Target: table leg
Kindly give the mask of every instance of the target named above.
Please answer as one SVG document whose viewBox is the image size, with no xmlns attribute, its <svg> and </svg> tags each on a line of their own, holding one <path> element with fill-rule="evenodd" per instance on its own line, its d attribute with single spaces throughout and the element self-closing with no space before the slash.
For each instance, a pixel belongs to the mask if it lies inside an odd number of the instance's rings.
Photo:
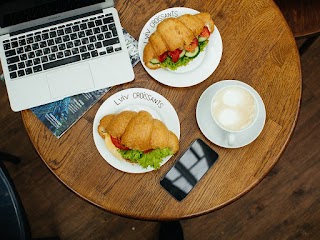
<svg viewBox="0 0 320 240">
<path fill-rule="evenodd" d="M 179 221 L 172 221 L 170 222 L 161 222 L 159 236 L 159 240 L 183 240 L 184 238 L 183 230 L 181 225 Z"/>
</svg>

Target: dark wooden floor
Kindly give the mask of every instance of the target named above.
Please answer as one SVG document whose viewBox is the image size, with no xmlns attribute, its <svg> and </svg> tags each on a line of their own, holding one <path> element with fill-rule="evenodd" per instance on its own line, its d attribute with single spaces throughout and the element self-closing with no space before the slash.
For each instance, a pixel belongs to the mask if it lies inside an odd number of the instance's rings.
<svg viewBox="0 0 320 240">
<path fill-rule="evenodd" d="M 286 239 L 320 239 L 320 94 L 320 38 L 302 57 L 301 61 L 303 77 L 303 94 L 301 110 L 295 131 L 284 153 L 274 168 L 259 185 L 239 200 L 220 210 L 201 217 L 182 221 L 186 240 L 201 239 L 255 240 Z M 147 222 L 119 217 L 104 211 L 88 203 L 69 190 L 54 177 L 38 156 L 27 136 L 19 113 L 15 113 L 10 110 L 4 84 L 0 82 L 0 150 L 12 153 L 22 158 L 22 163 L 17 166 L 6 163 L 8 169 L 13 178 L 26 210 L 34 237 L 58 235 L 63 239 L 128 239 L 156 239 L 160 223 L 152 222 Z"/>
</svg>

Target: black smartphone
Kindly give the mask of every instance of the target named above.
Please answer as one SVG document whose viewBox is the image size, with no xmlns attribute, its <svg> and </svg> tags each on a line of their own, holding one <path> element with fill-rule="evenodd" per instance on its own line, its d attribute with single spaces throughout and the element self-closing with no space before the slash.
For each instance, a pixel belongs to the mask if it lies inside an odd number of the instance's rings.
<svg viewBox="0 0 320 240">
<path fill-rule="evenodd" d="M 161 186 L 165 188 L 173 197 L 179 201 L 183 200 L 190 192 L 209 169 L 211 168 L 218 158 L 218 153 L 212 149 L 204 142 L 200 139 L 196 139 L 165 175 L 160 182 Z"/>
</svg>

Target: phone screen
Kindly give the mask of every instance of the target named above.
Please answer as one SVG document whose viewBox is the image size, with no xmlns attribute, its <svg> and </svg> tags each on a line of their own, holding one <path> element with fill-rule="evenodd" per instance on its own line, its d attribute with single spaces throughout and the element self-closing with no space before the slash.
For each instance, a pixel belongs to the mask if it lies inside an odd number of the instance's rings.
<svg viewBox="0 0 320 240">
<path fill-rule="evenodd" d="M 201 139 L 197 139 L 192 143 L 188 149 L 180 158 L 174 165 L 166 174 L 160 182 L 161 186 L 165 188 L 173 197 L 179 201 L 183 200 L 215 162 L 218 158 L 218 154 L 213 150 L 205 143 Z"/>
</svg>

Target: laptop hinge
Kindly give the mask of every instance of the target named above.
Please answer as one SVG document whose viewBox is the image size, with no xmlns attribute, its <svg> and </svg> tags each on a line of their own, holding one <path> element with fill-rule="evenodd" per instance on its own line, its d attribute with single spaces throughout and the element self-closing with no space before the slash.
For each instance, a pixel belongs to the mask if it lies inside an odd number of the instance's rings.
<svg viewBox="0 0 320 240">
<path fill-rule="evenodd" d="M 104 12 L 102 11 L 104 10 L 97 10 L 95 11 L 86 13 L 70 17 L 55 21 L 49 23 L 43 24 L 28 28 L 20 30 L 10 33 L 10 36 L 14 36 L 19 34 L 31 31 L 46 27 L 58 24 L 60 23 L 69 21 L 93 15 Z"/>
</svg>

